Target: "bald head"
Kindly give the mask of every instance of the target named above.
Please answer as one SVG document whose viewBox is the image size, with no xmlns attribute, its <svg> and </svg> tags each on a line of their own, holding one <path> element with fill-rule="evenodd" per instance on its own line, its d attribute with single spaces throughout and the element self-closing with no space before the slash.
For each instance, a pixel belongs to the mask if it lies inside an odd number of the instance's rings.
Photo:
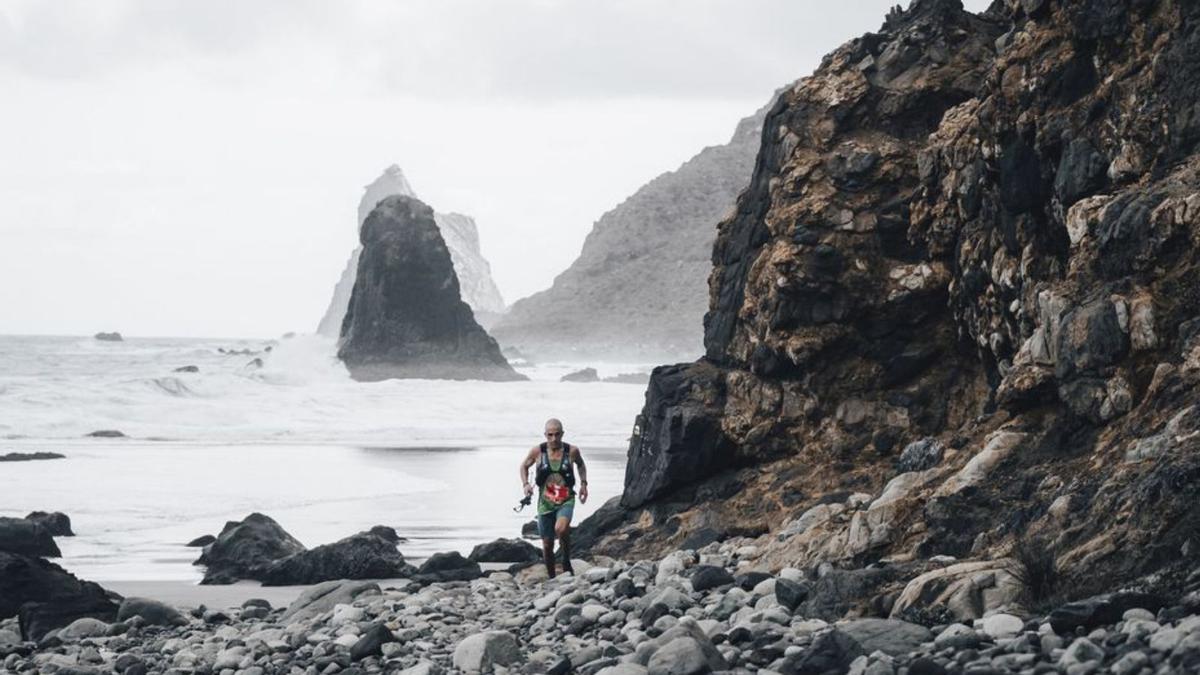
<svg viewBox="0 0 1200 675">
<path fill-rule="evenodd" d="M 549 418 L 545 424 L 545 434 L 550 447 L 557 449 L 561 447 L 563 435 L 563 426 L 561 421 L 556 418 Z"/>
</svg>

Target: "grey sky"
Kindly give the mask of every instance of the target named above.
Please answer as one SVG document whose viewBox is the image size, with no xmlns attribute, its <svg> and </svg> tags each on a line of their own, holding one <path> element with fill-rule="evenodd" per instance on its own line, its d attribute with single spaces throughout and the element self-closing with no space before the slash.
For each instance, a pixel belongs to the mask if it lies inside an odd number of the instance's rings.
<svg viewBox="0 0 1200 675">
<path fill-rule="evenodd" d="M 0 225 L 0 333 L 86 333 L 114 329 L 137 335 L 266 335 L 314 329 L 354 241 L 354 213 L 362 187 L 393 161 L 403 167 L 418 194 L 437 209 L 474 215 L 496 280 L 508 302 L 545 287 L 573 260 L 594 220 L 656 174 L 673 169 L 704 146 L 726 141 L 737 120 L 763 104 L 774 88 L 811 72 L 830 48 L 881 24 L 887 1 L 725 0 L 514 1 L 278 2 L 148 0 L 0 1 Z"/>
</svg>

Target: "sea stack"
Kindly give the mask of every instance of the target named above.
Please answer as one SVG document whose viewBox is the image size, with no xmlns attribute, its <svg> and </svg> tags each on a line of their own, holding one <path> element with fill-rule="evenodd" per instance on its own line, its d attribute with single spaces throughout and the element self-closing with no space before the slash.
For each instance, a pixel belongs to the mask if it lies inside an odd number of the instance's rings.
<svg viewBox="0 0 1200 675">
<path fill-rule="evenodd" d="M 434 217 L 449 252 L 459 282 L 462 299 L 471 307 L 477 321 L 487 328 L 505 311 L 504 301 L 491 275 L 490 265 L 481 253 L 478 229 L 472 217 L 457 213 L 435 213 Z M 341 276 L 335 287 L 329 306 L 318 327 L 318 334 L 339 338 L 356 277 L 362 247 L 356 247 L 352 252 Z M 394 164 L 384 170 L 380 176 L 366 186 L 357 210 L 357 226 L 360 234 L 366 218 L 383 199 L 396 195 L 418 198 L 400 167 Z"/>
<path fill-rule="evenodd" d="M 338 353 L 355 379 L 365 382 L 396 378 L 465 379 L 508 381 L 525 379 L 507 363 L 494 339 L 476 322 L 470 307 L 463 301 L 451 257 L 430 207 L 414 197 L 398 195 L 381 200 L 365 221 L 360 233 L 362 248 L 351 298 L 341 330 L 342 342 Z"/>
</svg>

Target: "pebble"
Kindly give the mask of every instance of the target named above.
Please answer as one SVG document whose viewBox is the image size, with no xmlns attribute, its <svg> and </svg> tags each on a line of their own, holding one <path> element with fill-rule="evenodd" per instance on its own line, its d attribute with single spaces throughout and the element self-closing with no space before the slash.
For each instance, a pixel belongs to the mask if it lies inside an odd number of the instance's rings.
<svg viewBox="0 0 1200 675">
<path fill-rule="evenodd" d="M 574 577 L 519 583 L 509 575 L 496 575 L 469 583 L 405 584 L 290 624 L 280 622 L 281 613 L 255 605 L 185 613 L 188 625 L 159 627 L 131 621 L 117 638 L 88 621 L 79 625 L 104 635 L 51 646 L 0 643 L 0 665 L 10 673 L 110 671 L 122 675 L 205 673 L 216 675 L 262 675 L 266 673 L 368 675 L 387 672 L 434 675 L 455 671 L 455 653 L 463 664 L 488 664 L 495 675 L 541 672 L 620 675 L 722 671 L 763 674 L 799 672 L 799 664 L 829 639 L 837 624 L 790 611 L 777 601 L 777 584 L 814 584 L 806 571 L 787 567 L 776 577 L 755 577 L 751 592 L 734 585 L 694 593 L 686 577 L 700 562 L 733 571 L 742 559 L 733 548 L 713 548 L 671 556 L 666 574 L 652 562 L 605 562 Z M 1039 675 L 1045 673 L 1139 675 L 1180 672 L 1200 662 L 1200 616 L 1132 609 L 1115 622 L 1063 637 L 1049 625 L 1011 613 L 996 613 L 975 621 L 937 626 L 932 640 L 905 654 L 863 653 L 844 666 L 857 675 Z M 376 654 L 352 662 L 349 650 L 367 630 L 382 623 L 398 641 L 383 643 Z M 0 631 L 20 631 L 16 619 L 0 620 Z M 484 634 L 496 636 L 486 643 L 468 641 Z M 210 623 L 217 613 L 228 617 L 227 623 Z M 724 659 L 722 668 L 708 661 Z"/>
</svg>

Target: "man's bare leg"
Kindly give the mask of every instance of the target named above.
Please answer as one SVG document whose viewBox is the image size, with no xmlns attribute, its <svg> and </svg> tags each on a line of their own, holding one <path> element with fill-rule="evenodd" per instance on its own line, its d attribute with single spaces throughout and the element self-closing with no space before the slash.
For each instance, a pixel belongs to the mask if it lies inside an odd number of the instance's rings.
<svg viewBox="0 0 1200 675">
<path fill-rule="evenodd" d="M 555 578 L 554 546 L 554 540 L 550 538 L 542 538 L 543 554 L 543 558 L 549 578 Z"/>
<path fill-rule="evenodd" d="M 558 518 L 555 525 L 555 532 L 560 542 L 560 548 L 563 559 L 563 571 L 573 573 L 571 562 L 570 531 L 569 522 L 567 518 Z"/>
</svg>

